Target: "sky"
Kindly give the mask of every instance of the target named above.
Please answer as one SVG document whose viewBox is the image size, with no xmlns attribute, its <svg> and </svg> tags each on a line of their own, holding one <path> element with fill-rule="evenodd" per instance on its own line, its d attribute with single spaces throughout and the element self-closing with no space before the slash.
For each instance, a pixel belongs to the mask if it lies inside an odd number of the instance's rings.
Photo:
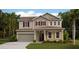
<svg viewBox="0 0 79 59">
<path fill-rule="evenodd" d="M 21 17 L 28 16 L 37 16 L 41 15 L 45 13 L 49 13 L 54 15 L 57 16 L 59 12 L 65 12 L 69 10 L 70 9 L 2 9 L 3 12 L 7 12 L 10 13 L 14 12 L 18 15 L 21 15 Z"/>
</svg>

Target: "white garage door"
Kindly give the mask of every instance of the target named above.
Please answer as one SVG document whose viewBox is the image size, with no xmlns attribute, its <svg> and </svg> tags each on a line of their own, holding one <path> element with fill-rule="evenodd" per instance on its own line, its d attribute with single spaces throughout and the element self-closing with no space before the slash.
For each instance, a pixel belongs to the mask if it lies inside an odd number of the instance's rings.
<svg viewBox="0 0 79 59">
<path fill-rule="evenodd" d="M 17 40 L 21 42 L 32 42 L 34 38 L 34 32 L 18 32 L 17 35 Z"/>
</svg>

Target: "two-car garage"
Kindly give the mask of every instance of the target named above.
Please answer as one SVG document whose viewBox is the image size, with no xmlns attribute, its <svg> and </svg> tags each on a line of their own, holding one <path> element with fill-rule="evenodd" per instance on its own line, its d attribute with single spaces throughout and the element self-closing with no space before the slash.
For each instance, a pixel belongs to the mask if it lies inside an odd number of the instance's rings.
<svg viewBox="0 0 79 59">
<path fill-rule="evenodd" d="M 32 42 L 34 38 L 34 32 L 32 31 L 17 31 L 17 35 L 16 33 L 17 37 L 17 40 L 20 42 Z"/>
</svg>

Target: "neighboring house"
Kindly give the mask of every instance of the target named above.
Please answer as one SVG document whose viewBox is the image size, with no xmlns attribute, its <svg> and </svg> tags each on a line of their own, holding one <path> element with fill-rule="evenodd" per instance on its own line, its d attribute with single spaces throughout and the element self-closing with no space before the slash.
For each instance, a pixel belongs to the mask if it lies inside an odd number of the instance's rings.
<svg viewBox="0 0 79 59">
<path fill-rule="evenodd" d="M 32 40 L 41 41 L 47 41 L 47 40 L 51 41 L 55 41 L 56 40 L 57 41 L 62 40 L 63 42 L 63 32 L 64 28 L 62 28 L 62 19 L 58 18 L 55 16 L 48 13 L 45 14 L 37 17 L 21 17 L 20 21 L 19 22 L 19 29 L 15 31 L 17 31 L 17 40 L 20 41 L 34 41 Z"/>
</svg>

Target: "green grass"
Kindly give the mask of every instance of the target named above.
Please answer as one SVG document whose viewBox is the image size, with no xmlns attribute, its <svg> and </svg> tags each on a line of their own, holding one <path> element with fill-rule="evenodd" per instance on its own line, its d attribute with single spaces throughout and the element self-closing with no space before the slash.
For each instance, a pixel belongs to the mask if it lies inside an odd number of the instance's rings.
<svg viewBox="0 0 79 59">
<path fill-rule="evenodd" d="M 0 39 L 0 44 L 2 44 L 8 42 L 8 40 L 4 39 Z"/>
<path fill-rule="evenodd" d="M 6 43 L 9 42 L 16 42 L 17 40 L 15 35 L 12 36 L 4 38 L 0 38 L 0 44 Z"/>
<path fill-rule="evenodd" d="M 79 40 L 76 40 L 76 45 L 72 45 L 74 44 L 71 42 L 67 42 L 63 43 L 59 42 L 59 43 L 52 42 L 40 43 L 32 43 L 27 46 L 26 47 L 26 48 L 31 49 L 79 49 Z"/>
</svg>

